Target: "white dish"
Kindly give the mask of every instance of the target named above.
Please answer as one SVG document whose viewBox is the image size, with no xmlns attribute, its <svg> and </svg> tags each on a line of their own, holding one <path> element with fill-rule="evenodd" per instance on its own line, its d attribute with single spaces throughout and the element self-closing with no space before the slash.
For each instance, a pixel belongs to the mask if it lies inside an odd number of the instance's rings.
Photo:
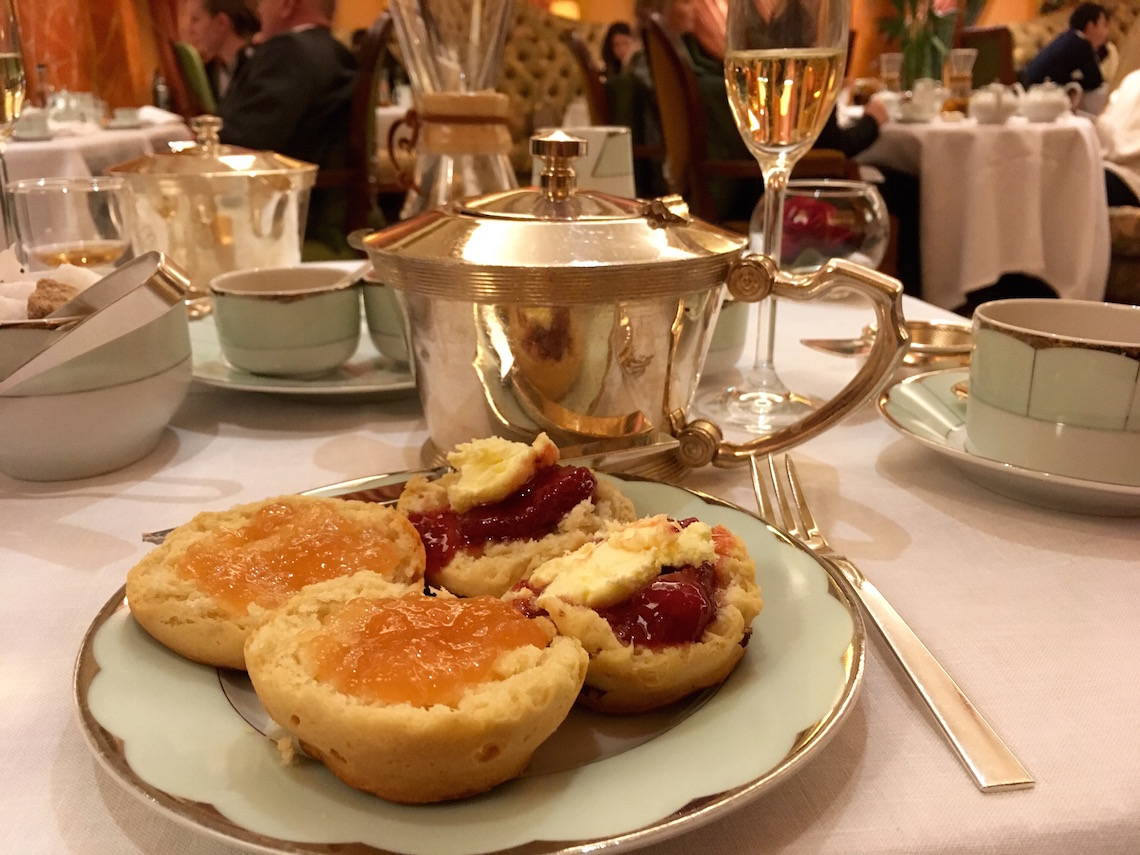
<svg viewBox="0 0 1140 855">
<path fill-rule="evenodd" d="M 1117 516 L 1140 516 L 1140 487 L 1085 480 L 1025 468 L 982 457 L 972 450 L 967 442 L 965 421 L 966 403 L 951 388 L 956 384 L 969 378 L 968 368 L 952 368 L 912 376 L 890 387 L 880 395 L 878 406 L 885 419 L 901 434 L 950 459 L 973 481 L 1000 494 L 1034 505 L 1078 513 Z"/>
<path fill-rule="evenodd" d="M 233 367 L 223 357 L 213 316 L 207 316 L 190 323 L 190 334 L 194 357 L 194 379 L 204 384 L 234 390 L 317 397 L 326 400 L 384 399 L 407 397 L 415 394 L 416 383 L 408 368 L 378 353 L 367 335 L 363 335 L 357 350 L 347 363 L 328 375 L 310 379 L 264 376 L 252 374 Z"/>
<path fill-rule="evenodd" d="M 687 831 L 733 810 L 798 771 L 833 736 L 851 708 L 862 680 L 866 636 L 850 589 L 840 576 L 802 547 L 740 509 L 682 489 L 650 481 L 623 479 L 622 486 L 642 513 L 665 513 L 728 525 L 744 539 L 754 559 L 765 603 L 744 658 L 728 680 L 699 710 L 652 740 L 581 768 L 510 782 L 480 797 L 438 806 L 399 806 L 350 789 L 315 762 L 283 767 L 274 744 L 254 731 L 227 703 L 215 670 L 182 659 L 151 640 L 129 616 L 121 592 L 104 607 L 86 635 L 77 661 L 75 686 L 81 724 L 96 757 L 127 790 L 153 808 L 205 834 L 264 852 L 322 852 L 352 851 L 455 855 L 495 852 L 562 853 L 637 847 Z"/>
<path fill-rule="evenodd" d="M 125 121 L 109 120 L 105 126 L 109 130 L 128 130 L 141 129 L 143 126 L 141 120 L 129 121 Z"/>
</svg>

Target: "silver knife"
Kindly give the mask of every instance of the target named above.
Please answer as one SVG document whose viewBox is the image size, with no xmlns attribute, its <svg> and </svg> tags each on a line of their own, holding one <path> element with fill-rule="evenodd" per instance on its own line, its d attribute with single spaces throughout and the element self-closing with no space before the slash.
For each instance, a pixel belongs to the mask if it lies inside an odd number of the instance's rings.
<svg viewBox="0 0 1140 855">
<path fill-rule="evenodd" d="M 351 498 L 379 503 L 395 503 L 408 481 L 415 477 L 438 478 L 452 470 L 450 466 L 441 466 L 417 469 L 357 478 L 307 490 L 299 493 L 306 496 Z M 563 448 L 568 455 L 560 458 L 559 463 L 564 465 L 585 466 L 597 470 L 609 469 L 645 458 L 667 453 L 677 448 L 679 441 L 669 435 L 659 435 L 648 443 L 613 449 L 613 439 Z M 175 529 L 167 529 L 143 533 L 141 538 L 144 542 L 159 545 Z"/>
<path fill-rule="evenodd" d="M 833 339 L 801 339 L 800 343 L 815 350 L 835 355 L 850 356 L 864 355 L 870 352 L 873 342 L 861 337 L 859 338 Z"/>
</svg>

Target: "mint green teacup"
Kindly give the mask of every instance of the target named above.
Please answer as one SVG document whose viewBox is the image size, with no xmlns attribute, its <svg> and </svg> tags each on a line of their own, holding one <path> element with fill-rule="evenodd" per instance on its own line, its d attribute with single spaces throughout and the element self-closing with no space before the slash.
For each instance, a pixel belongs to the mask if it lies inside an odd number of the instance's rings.
<svg viewBox="0 0 1140 855">
<path fill-rule="evenodd" d="M 1073 300 L 1019 299 L 988 302 L 977 309 L 973 318 L 973 346 L 966 422 L 969 447 L 979 455 L 1036 471 L 1107 483 L 1140 485 L 1140 307 Z"/>
<path fill-rule="evenodd" d="M 301 267 L 237 271 L 220 275 L 209 284 L 219 340 L 225 357 L 235 368 L 255 374 L 274 376 L 315 377 L 330 373 L 347 361 L 357 349 L 360 332 L 360 298 L 354 279 L 336 268 Z"/>
</svg>

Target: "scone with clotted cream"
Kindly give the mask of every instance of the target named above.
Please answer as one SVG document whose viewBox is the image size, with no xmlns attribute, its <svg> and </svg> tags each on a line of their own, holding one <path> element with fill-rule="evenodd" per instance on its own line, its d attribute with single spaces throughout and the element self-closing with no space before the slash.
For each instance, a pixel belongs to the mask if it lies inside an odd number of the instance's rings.
<svg viewBox="0 0 1140 855">
<path fill-rule="evenodd" d="M 419 532 L 426 548 L 427 582 L 461 596 L 502 595 L 542 562 L 580 547 L 612 521 L 632 520 L 636 516 L 632 502 L 610 483 L 597 478 L 588 467 L 559 466 L 559 449 L 544 433 L 529 445 L 492 436 L 459 445 L 447 458 L 455 470 L 435 480 L 411 479 L 399 499 L 398 505 Z"/>
<path fill-rule="evenodd" d="M 509 600 L 522 603 L 529 613 L 549 616 L 561 634 L 578 639 L 589 654 L 590 663 L 580 701 L 590 708 L 610 712 L 641 712 L 662 706 L 725 680 L 744 654 L 753 621 L 763 607 L 753 563 L 740 539 L 722 526 L 711 527 L 696 520 L 679 521 L 660 515 L 625 524 L 612 524 L 603 534 L 575 551 L 541 564 L 507 596 Z"/>
</svg>

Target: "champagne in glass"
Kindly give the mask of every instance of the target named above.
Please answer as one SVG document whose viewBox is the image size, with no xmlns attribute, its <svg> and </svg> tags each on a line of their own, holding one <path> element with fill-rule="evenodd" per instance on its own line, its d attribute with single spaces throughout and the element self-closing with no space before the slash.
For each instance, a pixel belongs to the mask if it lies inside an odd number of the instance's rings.
<svg viewBox="0 0 1140 855">
<path fill-rule="evenodd" d="M 846 59 L 850 14 L 849 0 L 787 0 L 770 4 L 767 0 L 729 0 L 725 74 L 728 97 L 737 128 L 764 174 L 765 192 L 758 205 L 763 225 L 751 248 L 780 261 L 784 192 L 793 166 L 814 143 L 835 104 Z M 776 303 L 771 297 L 760 304 L 754 365 L 739 384 L 702 394 L 697 407 L 718 422 L 763 435 L 795 423 L 818 404 L 812 398 L 789 391 L 774 368 Z"/>
<path fill-rule="evenodd" d="M 25 96 L 26 84 L 22 57 L 19 52 L 4 52 L 2 40 L 0 38 L 0 145 L 7 141 L 21 112 Z"/>
<path fill-rule="evenodd" d="M 3 157 L 4 149 L 22 109 L 25 96 L 26 84 L 19 31 L 13 0 L 0 0 L 0 228 L 3 250 L 14 243 L 17 237 L 7 193 L 8 180 L 6 163 Z"/>
</svg>

